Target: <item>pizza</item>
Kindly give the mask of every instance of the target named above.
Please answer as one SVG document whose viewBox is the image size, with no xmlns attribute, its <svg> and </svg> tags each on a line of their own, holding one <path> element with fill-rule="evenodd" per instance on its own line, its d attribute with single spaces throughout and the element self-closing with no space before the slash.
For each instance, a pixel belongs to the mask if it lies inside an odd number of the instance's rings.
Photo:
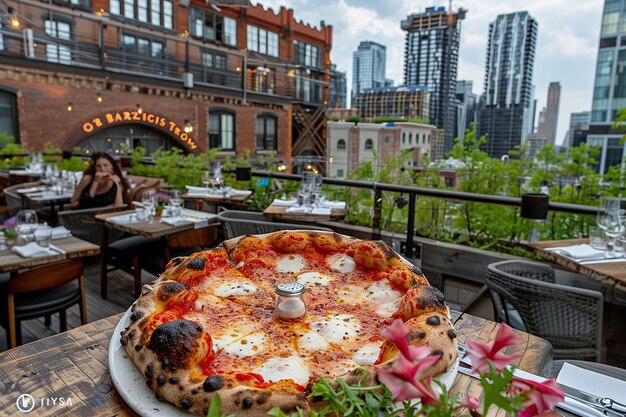
<svg viewBox="0 0 626 417">
<path fill-rule="evenodd" d="M 266 416 L 270 409 L 278 405 L 286 414 L 302 408 L 306 416 L 315 406 L 307 396 L 312 383 L 319 378 L 342 379 L 349 383 L 377 384 L 375 368 L 389 368 L 399 355 L 398 348 L 379 333 L 399 317 L 410 330 L 407 337 L 411 345 L 427 345 L 440 359 L 420 379 L 444 372 L 457 360 L 456 336 L 442 292 L 430 285 L 420 270 L 400 257 L 384 242 L 360 240 L 330 232 L 306 231 L 282 231 L 260 236 L 245 236 L 224 242 L 220 247 L 171 260 L 158 280 L 144 286 L 141 295 L 131 308 L 130 324 L 121 334 L 120 342 L 157 397 L 195 414 L 206 415 L 214 395 L 220 395 L 222 412 L 239 416 Z M 280 300 L 292 302 L 300 309 L 284 309 Z M 299 288 L 299 294 L 287 291 Z"/>
</svg>

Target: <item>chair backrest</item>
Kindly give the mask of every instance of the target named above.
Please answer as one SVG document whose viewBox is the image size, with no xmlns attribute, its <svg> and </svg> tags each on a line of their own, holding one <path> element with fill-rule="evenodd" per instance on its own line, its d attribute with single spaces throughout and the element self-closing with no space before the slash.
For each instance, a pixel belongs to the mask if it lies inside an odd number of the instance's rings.
<svg viewBox="0 0 626 417">
<path fill-rule="evenodd" d="M 141 201 L 141 198 L 144 192 L 150 189 L 154 189 L 157 193 L 159 190 L 160 179 L 156 179 L 154 180 L 149 180 L 135 187 L 135 188 L 132 192 L 130 197 L 130 201 Z"/>
<path fill-rule="evenodd" d="M 23 208 L 22 203 L 22 197 L 17 191 L 18 189 L 29 188 L 40 185 L 40 182 L 28 182 L 15 185 L 4 188 L 5 199 L 8 208 L 9 216 L 13 216 L 14 215 Z"/>
<path fill-rule="evenodd" d="M 63 211 L 58 213 L 58 217 L 59 223 L 71 231 L 73 236 L 97 244 L 101 246 L 103 241 L 103 226 L 95 220 L 95 215 L 100 214 L 124 210 L 124 207 L 118 207 L 116 208 L 108 207 L 102 208 L 91 208 L 87 209 Z M 109 242 L 112 242 L 122 237 L 123 233 L 112 228 L 109 232 Z"/>
<path fill-rule="evenodd" d="M 267 221 L 269 220 L 263 216 L 263 213 L 259 212 L 239 210 L 225 210 L 219 213 L 220 217 L 225 218 L 229 218 L 240 220 Z"/>
<path fill-rule="evenodd" d="M 242 219 L 231 217 L 234 214 L 225 211 L 217 215 L 223 227 L 225 238 L 230 239 L 240 236 L 250 234 L 263 234 L 283 230 L 309 230 L 328 231 L 332 232 L 332 229 L 316 226 L 297 224 L 274 222 L 255 220 Z M 245 211 L 241 213 L 251 213 Z M 224 216 L 225 212 L 228 215 Z"/>
<path fill-rule="evenodd" d="M 168 248 L 186 248 L 207 247 L 214 243 L 217 238 L 217 231 L 215 227 L 204 227 L 197 229 L 189 230 L 184 232 L 178 233 L 168 238 L 167 243 Z"/>
<path fill-rule="evenodd" d="M 44 290 L 56 287 L 78 279 L 83 275 L 84 267 L 82 260 L 78 259 L 72 259 L 62 262 L 34 268 L 19 274 L 9 280 L 7 287 L 8 294 L 15 294 L 27 292 Z"/>
<path fill-rule="evenodd" d="M 567 359 L 595 357 L 596 361 L 601 360 L 603 305 L 603 296 L 600 292 L 562 285 L 531 278 L 534 274 L 525 275 L 521 270 L 524 265 L 510 265 L 524 261 L 503 261 L 488 265 L 486 283 L 491 291 L 518 311 L 528 332 L 547 340 L 553 345 L 555 359 Z M 523 262 L 534 267 L 537 263 Z"/>
</svg>

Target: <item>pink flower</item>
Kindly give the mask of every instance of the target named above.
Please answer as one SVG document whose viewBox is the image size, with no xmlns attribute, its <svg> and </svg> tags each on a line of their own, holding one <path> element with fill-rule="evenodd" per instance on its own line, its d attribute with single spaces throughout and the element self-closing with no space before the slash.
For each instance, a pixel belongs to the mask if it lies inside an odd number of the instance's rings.
<svg viewBox="0 0 626 417">
<path fill-rule="evenodd" d="M 483 373 L 487 374 L 490 372 L 489 365 L 489 361 L 494 365 L 495 369 L 499 372 L 507 366 L 514 359 L 521 355 L 506 355 L 499 352 L 505 347 L 514 344 L 518 344 L 522 342 L 520 338 L 516 335 L 510 327 L 502 322 L 494 341 L 487 343 L 483 343 L 472 341 L 466 342 L 466 348 L 472 363 L 472 368 L 475 373 Z"/>
<path fill-rule="evenodd" d="M 477 410 L 479 406 L 479 402 L 477 398 L 473 396 L 469 396 L 464 403 L 460 403 L 457 407 L 454 407 L 457 409 L 466 408 L 470 410 Z"/>
<path fill-rule="evenodd" d="M 517 377 L 514 377 L 510 384 L 515 389 L 519 389 L 522 394 L 526 394 L 527 398 L 522 405 L 526 407 L 519 413 L 519 417 L 531 417 L 542 413 L 551 409 L 564 400 L 564 394 L 554 379 L 549 379 L 542 382 L 538 382 Z"/>
<path fill-rule="evenodd" d="M 424 346 L 420 347 L 415 347 L 409 346 L 407 339 L 408 329 L 400 319 L 396 319 L 392 324 L 381 331 L 382 335 L 397 346 L 403 356 L 413 362 L 421 359 L 426 356 L 429 352 L 428 348 Z M 424 351 L 427 351 L 426 355 L 424 355 Z"/>
</svg>

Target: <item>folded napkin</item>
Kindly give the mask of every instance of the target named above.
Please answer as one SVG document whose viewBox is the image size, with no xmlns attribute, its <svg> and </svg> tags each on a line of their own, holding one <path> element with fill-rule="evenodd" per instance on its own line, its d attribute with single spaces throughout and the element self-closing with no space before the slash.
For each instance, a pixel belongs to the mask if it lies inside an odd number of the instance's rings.
<svg viewBox="0 0 626 417">
<path fill-rule="evenodd" d="M 45 190 L 45 188 L 39 187 L 31 187 L 29 188 L 23 188 L 16 191 L 19 193 L 23 193 L 23 194 L 36 192 L 40 191 Z"/>
<path fill-rule="evenodd" d="M 288 207 L 293 206 L 297 204 L 297 200 L 295 199 L 284 200 L 278 199 L 274 199 L 271 205 L 280 206 L 284 206 Z"/>
<path fill-rule="evenodd" d="M 66 252 L 56 246 L 51 244 L 47 247 L 43 247 L 39 245 L 35 242 L 31 242 L 23 246 L 13 246 L 12 251 L 23 257 L 29 258 L 50 256 L 62 254 L 65 254 Z"/>
<path fill-rule="evenodd" d="M 313 208 L 311 211 L 311 214 L 322 215 L 329 215 L 331 214 L 331 210 L 330 208 L 318 207 L 317 208 Z"/>
<path fill-rule="evenodd" d="M 566 362 L 561 369 L 556 379 L 558 383 L 572 387 L 588 393 L 602 397 L 606 397 L 622 403 L 626 403 L 626 382 L 609 376 L 578 367 Z M 562 408 L 583 416 L 603 416 L 601 412 L 594 410 L 589 411 L 587 407 L 582 408 L 580 407 L 576 410 L 569 408 L 573 406 L 578 406 L 577 402 L 567 398 Z"/>
<path fill-rule="evenodd" d="M 580 244 L 578 245 L 568 246 L 562 247 L 548 248 L 547 250 L 575 259 L 600 258 L 604 255 L 604 251 L 595 249 L 587 244 Z"/>
<path fill-rule="evenodd" d="M 174 226 L 178 226 L 190 223 L 194 222 L 193 221 L 185 217 L 180 216 L 176 216 L 172 217 L 162 217 L 160 222 Z"/>
<path fill-rule="evenodd" d="M 322 204 L 325 208 L 326 207 L 334 209 L 345 209 L 346 207 L 346 202 L 342 201 L 327 201 Z"/>
<path fill-rule="evenodd" d="M 310 208 L 303 206 L 293 206 L 295 207 L 290 207 L 285 211 L 288 213 L 308 213 L 310 209 Z"/>
<path fill-rule="evenodd" d="M 130 213 L 128 214 L 120 215 L 108 218 L 107 221 L 110 222 L 120 224 L 132 223 L 132 222 L 136 221 L 135 215 L 134 213 Z"/>
<path fill-rule="evenodd" d="M 220 194 L 210 193 L 205 190 L 206 191 L 189 191 L 186 196 L 193 197 L 211 197 L 218 198 L 223 197 L 223 194 Z"/>
<path fill-rule="evenodd" d="M 72 236 L 71 231 L 64 226 L 60 226 L 52 228 L 52 239 L 57 239 L 61 238 L 70 237 Z"/>
<path fill-rule="evenodd" d="M 207 191 L 207 187 L 203 187 L 195 186 L 186 185 L 186 189 L 190 191 L 200 191 L 205 192 Z"/>
<path fill-rule="evenodd" d="M 232 189 L 231 188 L 230 193 L 232 196 L 245 196 L 253 194 L 251 193 L 253 192 L 249 190 L 245 190 Z"/>
</svg>

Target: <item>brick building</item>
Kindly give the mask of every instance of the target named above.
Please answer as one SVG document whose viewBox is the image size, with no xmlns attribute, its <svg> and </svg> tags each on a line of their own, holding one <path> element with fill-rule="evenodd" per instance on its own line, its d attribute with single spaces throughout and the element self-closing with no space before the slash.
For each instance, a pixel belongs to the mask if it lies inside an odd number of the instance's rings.
<svg viewBox="0 0 626 417">
<path fill-rule="evenodd" d="M 325 155 L 325 122 L 324 109 L 327 105 L 332 27 L 321 24 L 319 29 L 295 20 L 294 10 L 282 8 L 277 13 L 260 5 L 243 7 L 217 6 L 194 0 L 82 0 L 41 2 L 34 0 L 8 0 L 0 5 L 0 130 L 13 135 L 27 149 L 42 149 L 45 142 L 50 141 L 65 151 L 80 147 L 81 152 L 100 150 L 115 152 L 124 144 L 132 148 L 140 145 L 152 152 L 160 147 L 177 146 L 194 153 L 219 146 L 223 155 L 238 154 L 249 148 L 256 155 L 276 151 L 279 158 L 289 162 L 293 156 L 304 154 Z"/>
</svg>

